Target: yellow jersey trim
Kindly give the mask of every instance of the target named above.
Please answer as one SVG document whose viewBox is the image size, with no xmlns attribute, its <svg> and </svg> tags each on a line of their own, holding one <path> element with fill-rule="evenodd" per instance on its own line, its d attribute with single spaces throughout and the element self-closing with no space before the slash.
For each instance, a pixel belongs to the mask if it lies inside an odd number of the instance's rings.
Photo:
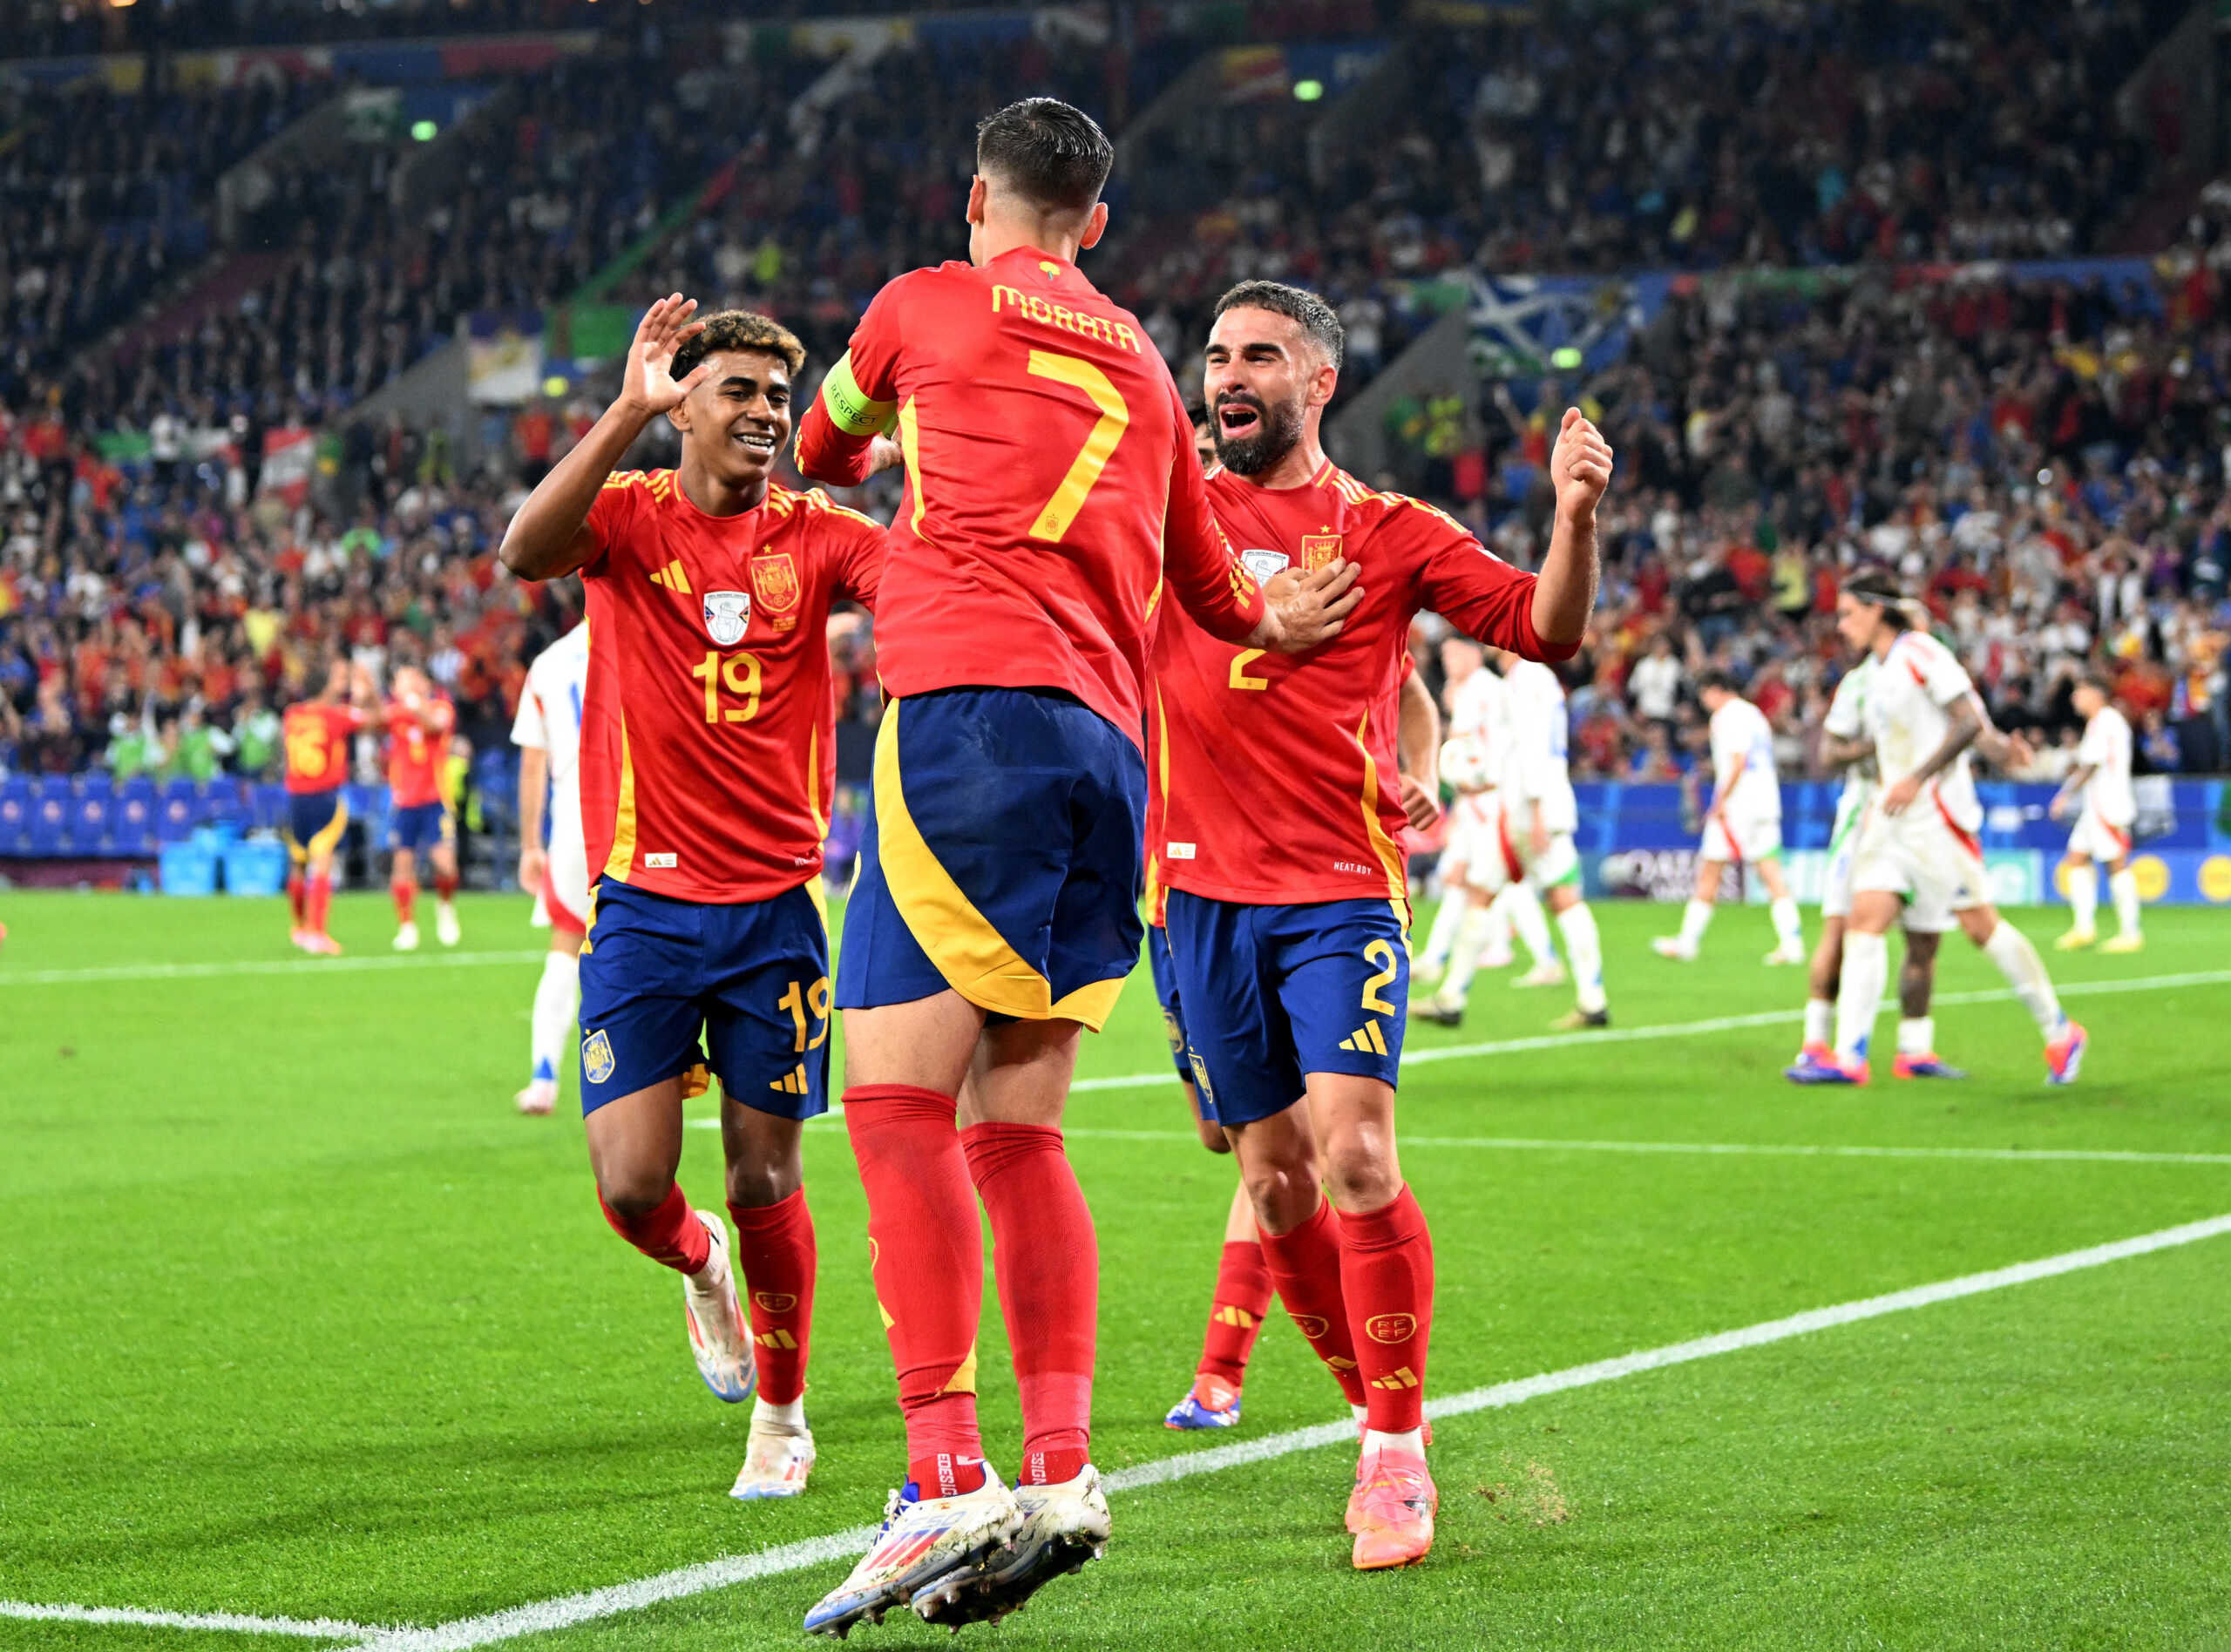
<svg viewBox="0 0 2231 1652">
<path fill-rule="evenodd" d="M 615 811 L 613 847 L 603 869 L 603 874 L 625 883 L 634 856 L 637 837 L 637 817 L 631 755 L 627 732 L 623 714 L 620 722 L 620 773 Z"/>
<path fill-rule="evenodd" d="M 1389 898 L 1407 908 L 1407 886 L 1400 849 L 1385 831 L 1375 811 L 1380 789 L 1376 764 L 1365 741 L 1371 718 L 1367 710 L 1353 736 L 1364 760 L 1364 778 L 1360 795 L 1361 814 L 1370 844 L 1387 876 Z"/>
<path fill-rule="evenodd" d="M 897 414 L 899 437 L 907 475 L 907 483 L 914 497 L 910 526 L 919 536 L 925 514 L 924 479 L 919 462 L 918 420 L 913 399 L 910 398 L 899 409 Z"/>
</svg>

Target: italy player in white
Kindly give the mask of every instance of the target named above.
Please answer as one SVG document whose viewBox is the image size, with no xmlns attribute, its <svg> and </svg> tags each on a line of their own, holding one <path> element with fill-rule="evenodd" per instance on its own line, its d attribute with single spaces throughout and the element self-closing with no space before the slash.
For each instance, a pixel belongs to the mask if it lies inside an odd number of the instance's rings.
<svg viewBox="0 0 2231 1652">
<path fill-rule="evenodd" d="M 1776 944 L 1763 960 L 1770 965 L 1805 962 L 1800 916 L 1781 868 L 1780 800 L 1769 722 L 1762 712 L 1739 694 L 1731 676 L 1712 670 L 1699 677 L 1699 695 L 1709 714 L 1714 790 L 1704 823 L 1695 893 L 1686 905 L 1679 934 L 1654 939 L 1653 948 L 1661 957 L 1693 961 L 1723 884 L 1723 870 L 1733 862 L 1754 863 L 1767 890 Z"/>
<path fill-rule="evenodd" d="M 1469 871 L 1473 887 L 1500 900 L 1510 897 L 1507 891 L 1522 890 L 1548 905 L 1563 934 L 1576 989 L 1577 1008 L 1552 1024 L 1558 1031 L 1606 1026 L 1611 1021 L 1603 982 L 1601 942 L 1594 917 L 1582 894 L 1580 861 L 1572 838 L 1578 822 L 1567 760 L 1569 722 L 1563 687 L 1551 667 L 1498 652 L 1504 687 L 1493 829 Z M 1461 985 L 1454 971 L 1440 994 L 1415 1012 L 1442 1025 L 1458 1025 L 1462 1014 Z M 1551 960 L 1525 984 L 1562 982 L 1565 972 Z"/>
<path fill-rule="evenodd" d="M 538 655 L 529 668 L 511 738 L 521 751 L 519 804 L 521 846 L 518 877 L 521 887 L 535 894 L 552 926 L 551 944 L 534 998 L 531 1023 L 531 1078 L 514 1100 L 520 1113 L 539 1115 L 551 1113 L 559 1091 L 558 1069 L 566 1053 L 579 1000 L 579 955 L 587 928 L 589 879 L 578 787 L 581 708 L 588 661 L 587 628 L 584 621 Z M 544 803 L 546 791 L 550 803 L 546 850 Z"/>
<path fill-rule="evenodd" d="M 2105 863 L 2119 931 L 2102 945 L 2102 951 L 2129 954 L 2142 948 L 2139 890 L 2130 860 L 2136 806 L 2132 778 L 2133 731 L 2124 714 L 2112 705 L 2106 684 L 2094 676 L 2081 680 L 2073 691 L 2074 707 L 2086 720 L 2075 764 L 2050 807 L 2051 818 L 2075 817 L 2060 871 L 2073 910 L 2073 926 L 2055 943 L 2062 951 L 2090 947 L 2095 942 L 2098 893 L 2095 863 Z"/>
<path fill-rule="evenodd" d="M 1848 644 L 1872 653 L 1877 664 L 1863 707 L 1862 721 L 1877 758 L 1880 790 L 1862 812 L 1853 869 L 1851 911 L 1844 938 L 1834 1047 L 1828 1061 L 1803 1059 L 1786 1073 L 1799 1083 L 1864 1084 L 1868 1079 L 1868 1046 L 1888 978 L 1887 931 L 1903 912 L 1920 929 L 1941 929 L 1955 917 L 2000 972 L 2031 1014 L 2045 1040 L 2049 1083 L 2074 1080 L 2088 1041 L 2085 1029 L 2065 1016 L 2037 950 L 1983 898 L 1984 867 L 1977 834 L 1983 815 L 1969 769 L 1968 752 L 1986 725 L 1967 672 L 1941 643 L 1912 626 L 1896 586 L 1887 576 L 1862 574 L 1848 582 L 1839 598 L 1838 626 Z"/>
</svg>

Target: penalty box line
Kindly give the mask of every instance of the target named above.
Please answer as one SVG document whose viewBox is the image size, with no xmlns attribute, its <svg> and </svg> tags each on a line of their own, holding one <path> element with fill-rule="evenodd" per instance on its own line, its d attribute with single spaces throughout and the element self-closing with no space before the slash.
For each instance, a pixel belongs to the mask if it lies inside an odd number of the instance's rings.
<svg viewBox="0 0 2231 1652">
<path fill-rule="evenodd" d="M 1426 1414 L 1441 1419 L 1511 1405 L 1672 1366 L 1785 1341 L 1852 1324 L 2060 1276 L 2231 1234 L 2228 1214 L 2077 1250 L 1762 1322 L 1749 1326 L 1429 1400 Z M 866 1549 L 876 1528 L 865 1527 L 688 1567 L 634 1581 L 429 1628 L 375 1634 L 358 1643 L 374 1652 L 464 1652 L 529 1635 L 546 1633 L 742 1583 L 850 1559 Z M 1354 1444 L 1354 1423 L 1343 1419 L 1224 1446 L 1181 1453 L 1109 1473 L 1102 1481 L 1109 1493 L 1123 1493 L 1196 1476 L 1212 1474 L 1326 1446 Z"/>
</svg>

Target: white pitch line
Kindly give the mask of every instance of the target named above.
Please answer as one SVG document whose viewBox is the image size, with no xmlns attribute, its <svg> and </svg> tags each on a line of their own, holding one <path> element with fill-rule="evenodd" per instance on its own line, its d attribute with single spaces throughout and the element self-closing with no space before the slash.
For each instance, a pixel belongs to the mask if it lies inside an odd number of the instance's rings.
<svg viewBox="0 0 2231 1652">
<path fill-rule="evenodd" d="M 0 1600 L 0 1618 L 98 1625 L 119 1625 L 268 1635 L 357 1642 L 393 1631 L 341 1620 L 255 1616 L 226 1613 L 202 1615 L 64 1604 L 51 1605 Z"/>
<path fill-rule="evenodd" d="M 1468 1391 L 1427 1402 L 1427 1415 L 1444 1418 L 1504 1406 L 1687 1362 L 1772 1344 L 1880 1317 L 2018 1285 L 2230 1234 L 2231 1214 L 2050 1256 L 1756 1324 L 1747 1327 Z M 361 1644 L 370 1652 L 462 1652 L 532 1634 L 544 1633 L 747 1581 L 842 1561 L 865 1550 L 874 1528 L 864 1527 L 672 1570 L 647 1579 L 425 1628 L 376 1634 Z M 1106 1490 L 1121 1493 L 1269 1460 L 1302 1451 L 1354 1442 L 1354 1423 L 1345 1419 L 1141 1464 L 1105 1476 Z"/>
<path fill-rule="evenodd" d="M 0 987 L 303 974 L 329 974 L 376 971 L 462 967 L 539 962 L 546 955 L 544 950 L 430 954 L 416 956 L 370 955 L 325 958 L 254 959 L 20 971 L 0 970 Z"/>
<path fill-rule="evenodd" d="M 1583 1050 L 1604 1045 L 1698 1037 L 1721 1032 L 1800 1023 L 1802 1009 L 1769 1011 L 1676 1023 L 1610 1028 L 1583 1032 L 1540 1035 L 1472 1044 L 1408 1047 L 1400 1060 L 1403 1067 L 1486 1056 L 1556 1049 Z M 2058 989 L 2061 998 L 2150 992 L 2182 986 L 2231 984 L 2231 971 L 2208 971 L 2120 980 L 2071 983 Z M 1166 1068 L 1152 1073 L 1081 1079 L 1071 1084 L 1072 1093 L 1154 1087 L 1174 1081 L 1175 1073 Z M 1955 1006 L 2012 1000 L 2014 993 L 2003 988 L 1937 994 L 1936 1006 Z"/>
</svg>

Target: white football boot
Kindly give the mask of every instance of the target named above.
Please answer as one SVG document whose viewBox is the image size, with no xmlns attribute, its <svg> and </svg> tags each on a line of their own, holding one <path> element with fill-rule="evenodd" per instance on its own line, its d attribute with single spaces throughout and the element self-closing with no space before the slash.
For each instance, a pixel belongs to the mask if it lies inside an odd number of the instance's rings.
<svg viewBox="0 0 2231 1652">
<path fill-rule="evenodd" d="M 914 1594 L 912 1608 L 924 1621 L 955 1629 L 968 1622 L 999 1620 L 1022 1607 L 1041 1587 L 1103 1555 L 1112 1527 L 1097 1470 L 1088 1464 L 1073 1479 L 1054 1484 L 1018 1486 L 1014 1492 L 1023 1517 L 1008 1548 L 993 1555 L 980 1572 L 952 1574 Z"/>
<path fill-rule="evenodd" d="M 420 932 L 415 921 L 406 921 L 400 925 L 392 941 L 394 950 L 403 952 L 414 951 L 419 949 L 421 942 Z"/>
<path fill-rule="evenodd" d="M 887 1611 L 905 1606 L 916 1595 L 956 1577 L 980 1573 L 987 1561 L 1001 1552 L 1024 1523 L 1016 1497 L 987 1465 L 985 1484 L 973 1493 L 922 1500 L 912 1483 L 891 1495 L 877 1539 L 844 1581 L 814 1607 L 803 1621 L 805 1632 L 843 1638 L 861 1621 L 880 1622 Z"/>
<path fill-rule="evenodd" d="M 817 1455 L 810 1430 L 790 1430 L 763 1423 L 756 1415 L 748 1442 L 747 1455 L 729 1495 L 741 1501 L 797 1497 L 803 1493 Z"/>
<path fill-rule="evenodd" d="M 462 939 L 461 925 L 454 904 L 448 902 L 437 902 L 436 911 L 436 932 L 437 940 L 444 947 L 456 947 Z"/>
<path fill-rule="evenodd" d="M 686 1321 L 694 1357 L 702 1378 L 718 1398 L 733 1405 L 752 1398 L 757 1383 L 748 1326 L 743 1315 L 729 1258 L 729 1242 L 724 1224 L 717 1215 L 700 1210 L 693 1212 L 711 1236 L 707 1263 L 699 1274 L 683 1276 Z"/>
</svg>

